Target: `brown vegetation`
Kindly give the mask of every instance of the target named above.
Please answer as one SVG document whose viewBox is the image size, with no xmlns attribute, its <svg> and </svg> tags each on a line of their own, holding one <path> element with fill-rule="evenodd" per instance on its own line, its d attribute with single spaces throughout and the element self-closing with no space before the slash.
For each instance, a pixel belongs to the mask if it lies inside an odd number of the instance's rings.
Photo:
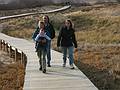
<svg viewBox="0 0 120 90">
<path fill-rule="evenodd" d="M 120 88 L 119 83 L 120 85 L 120 46 L 99 46 L 89 45 L 85 45 L 87 46 L 82 46 L 82 47 L 79 52 L 79 60 L 78 60 L 75 62 L 78 68 L 83 71 L 94 84 L 101 90 L 119 90 Z"/>
<path fill-rule="evenodd" d="M 53 49 L 58 50 L 57 46 L 56 48 L 56 43 L 58 32 L 60 25 L 63 23 L 64 19 L 69 18 L 74 22 L 74 24 L 76 31 L 76 35 L 78 43 L 78 48 L 79 50 L 76 56 L 75 55 L 76 64 L 87 76 L 99 89 L 100 90 L 120 90 L 120 70 L 120 21 L 120 5 L 115 5 L 102 5 L 83 7 L 72 7 L 71 9 L 61 13 L 51 14 L 49 14 L 51 20 L 56 30 L 56 37 L 54 40 L 53 38 L 52 47 Z M 29 17 L 18 19 L 14 19 L 10 21 L 3 23 L 9 26 L 5 28 L 4 28 L 3 32 L 9 35 L 17 37 L 27 38 L 27 39 L 31 38 L 31 36 L 35 28 L 36 24 L 35 16 L 31 17 Z M 41 15 L 37 17 L 41 18 Z"/>
<path fill-rule="evenodd" d="M 16 62 L 14 62 L 13 58 L 10 58 L 5 52 L 1 51 L 0 52 L 0 90 L 22 90 L 24 82 L 25 69 L 24 66 Z"/>
</svg>

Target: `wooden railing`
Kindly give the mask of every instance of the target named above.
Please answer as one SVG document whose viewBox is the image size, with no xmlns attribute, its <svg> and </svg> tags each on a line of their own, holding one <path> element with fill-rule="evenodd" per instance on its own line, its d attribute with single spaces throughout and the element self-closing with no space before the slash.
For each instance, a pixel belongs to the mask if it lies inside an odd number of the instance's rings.
<svg viewBox="0 0 120 90">
<path fill-rule="evenodd" d="M 66 10 L 72 7 L 70 6 L 72 5 L 67 5 L 69 6 L 64 6 L 64 7 L 52 10 L 48 11 L 39 12 L 27 13 L 16 15 L 8 16 L 0 17 L 0 20 L 3 20 L 15 18 L 29 16 L 39 14 L 45 14 L 58 12 Z"/>
<path fill-rule="evenodd" d="M 27 60 L 27 56 L 23 53 L 24 52 L 12 46 L 5 41 L 4 40 L 0 40 L 0 50 L 1 50 L 7 53 L 10 57 L 14 59 L 14 62 L 19 62 L 19 63 L 24 65 L 26 68 Z"/>
</svg>

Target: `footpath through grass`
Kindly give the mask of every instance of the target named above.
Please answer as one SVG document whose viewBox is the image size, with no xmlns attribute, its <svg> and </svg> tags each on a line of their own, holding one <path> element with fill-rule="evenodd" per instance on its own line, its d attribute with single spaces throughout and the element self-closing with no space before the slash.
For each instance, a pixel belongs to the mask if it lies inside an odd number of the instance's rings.
<svg viewBox="0 0 120 90">
<path fill-rule="evenodd" d="M 56 36 L 54 40 L 53 38 L 52 44 L 52 48 L 56 50 L 58 50 L 57 48 L 57 44 L 56 43 L 59 30 L 60 27 L 64 20 L 69 18 L 73 21 L 76 32 L 76 36 L 78 43 L 78 48 L 79 50 L 77 60 L 75 64 L 84 72 L 87 76 L 99 89 L 100 90 L 120 90 L 120 86 L 119 88 L 120 82 L 120 33 L 120 4 L 115 4 L 117 5 L 100 5 L 81 7 L 73 7 L 69 10 L 62 12 L 63 13 L 48 14 L 50 17 L 50 19 L 54 26 L 56 31 Z M 37 25 L 37 19 L 42 20 L 42 15 L 36 15 L 38 16 L 27 17 L 15 19 L 13 19 L 9 21 L 3 23 L 4 27 L 2 32 L 11 36 L 28 39 L 32 40 L 31 39 L 32 33 L 33 33 Z"/>
</svg>

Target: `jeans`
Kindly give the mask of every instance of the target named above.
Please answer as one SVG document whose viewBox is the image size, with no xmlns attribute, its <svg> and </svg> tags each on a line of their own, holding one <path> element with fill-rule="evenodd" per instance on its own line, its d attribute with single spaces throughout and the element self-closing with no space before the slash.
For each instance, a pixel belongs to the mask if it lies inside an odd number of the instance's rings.
<svg viewBox="0 0 120 90">
<path fill-rule="evenodd" d="M 48 41 L 47 50 L 47 64 L 50 65 L 51 57 L 51 40 Z"/>
<path fill-rule="evenodd" d="M 70 47 L 62 47 L 63 53 L 63 63 L 66 64 L 67 56 L 67 51 L 68 49 L 69 61 L 69 65 L 72 65 L 74 63 L 73 54 L 74 47 L 72 46 Z"/>
<path fill-rule="evenodd" d="M 46 69 L 46 52 L 45 48 L 39 48 L 38 52 L 37 50 L 37 55 L 39 59 L 39 62 L 41 68 L 42 66 L 42 70 Z"/>
</svg>

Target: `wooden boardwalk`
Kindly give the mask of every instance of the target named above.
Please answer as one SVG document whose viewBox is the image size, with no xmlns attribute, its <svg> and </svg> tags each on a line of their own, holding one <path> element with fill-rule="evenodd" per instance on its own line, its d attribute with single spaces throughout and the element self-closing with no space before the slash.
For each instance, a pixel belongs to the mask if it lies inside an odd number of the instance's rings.
<svg viewBox="0 0 120 90">
<path fill-rule="evenodd" d="M 67 5 L 69 6 L 64 6 L 64 7 L 52 10 L 48 11 L 38 12 L 27 13 L 15 15 L 9 16 L 0 17 L 0 20 L 2 20 L 14 18 L 23 17 L 32 15 L 41 14 L 45 14 L 58 12 L 63 11 L 67 9 L 71 8 L 71 5 Z"/>
<path fill-rule="evenodd" d="M 75 70 L 71 70 L 68 64 L 67 67 L 63 68 L 62 65 L 62 54 L 53 50 L 52 51 L 52 64 L 51 62 L 52 67 L 47 68 L 47 73 L 45 74 L 40 71 L 39 70 L 39 65 L 37 56 L 35 52 L 34 45 L 34 43 L 23 39 L 15 38 L 5 35 L 1 33 L 0 34 L 0 39 L 2 39 L 9 43 L 10 45 L 15 47 L 23 51 L 27 56 L 27 62 L 25 78 L 24 86 L 23 90 L 98 90 L 88 78 L 76 67 L 76 69 Z"/>
</svg>

